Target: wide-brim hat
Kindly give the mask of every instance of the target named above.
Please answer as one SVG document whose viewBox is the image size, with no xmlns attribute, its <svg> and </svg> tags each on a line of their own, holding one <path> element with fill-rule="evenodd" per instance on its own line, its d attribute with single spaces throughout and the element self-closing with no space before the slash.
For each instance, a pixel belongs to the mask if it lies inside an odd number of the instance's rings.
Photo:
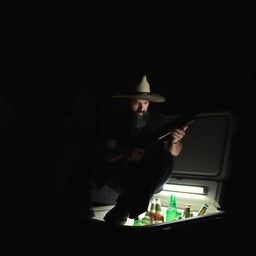
<svg viewBox="0 0 256 256">
<path fill-rule="evenodd" d="M 114 98 L 121 98 L 138 99 L 142 99 L 147 100 L 150 102 L 154 102 L 161 103 L 159 102 L 164 102 L 167 100 L 162 96 L 160 95 L 155 93 L 151 93 L 149 83 L 148 83 L 146 75 L 144 75 L 141 82 L 136 86 L 134 90 L 130 93 L 122 95 L 115 95 L 111 97 Z"/>
</svg>

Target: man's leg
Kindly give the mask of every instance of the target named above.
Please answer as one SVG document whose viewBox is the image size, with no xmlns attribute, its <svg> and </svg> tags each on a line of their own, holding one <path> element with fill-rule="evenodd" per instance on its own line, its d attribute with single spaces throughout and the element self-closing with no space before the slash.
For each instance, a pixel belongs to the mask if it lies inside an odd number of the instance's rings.
<svg viewBox="0 0 256 256">
<path fill-rule="evenodd" d="M 113 210 L 108 213 L 105 217 L 105 221 L 111 221 L 111 219 L 115 219 L 116 215 L 121 215 L 116 219 L 124 219 L 128 217 L 133 218 L 139 215 L 147 210 L 149 202 L 153 195 L 161 191 L 164 184 L 170 179 L 173 168 L 173 161 L 172 156 L 166 149 L 161 149 L 153 154 L 152 154 L 150 158 L 144 159 L 137 163 L 131 163 L 127 171 L 125 179 L 126 179 L 126 182 L 124 190 L 117 199 L 117 203 Z"/>
</svg>

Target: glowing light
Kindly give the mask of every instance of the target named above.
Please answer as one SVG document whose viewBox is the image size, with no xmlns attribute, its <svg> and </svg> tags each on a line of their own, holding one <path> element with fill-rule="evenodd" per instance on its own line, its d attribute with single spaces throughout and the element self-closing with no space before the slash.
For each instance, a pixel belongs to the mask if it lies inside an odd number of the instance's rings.
<svg viewBox="0 0 256 256">
<path fill-rule="evenodd" d="M 202 186 L 193 186 L 183 185 L 165 184 L 163 188 L 166 191 L 171 191 L 185 193 L 190 193 L 204 195 L 206 194 L 206 188 Z"/>
</svg>

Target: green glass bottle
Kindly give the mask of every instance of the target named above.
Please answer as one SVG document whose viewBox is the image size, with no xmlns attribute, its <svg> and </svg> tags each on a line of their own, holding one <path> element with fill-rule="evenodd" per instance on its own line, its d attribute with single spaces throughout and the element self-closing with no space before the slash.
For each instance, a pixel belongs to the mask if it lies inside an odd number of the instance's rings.
<svg viewBox="0 0 256 256">
<path fill-rule="evenodd" d="M 141 226 L 141 221 L 140 223 L 139 217 L 135 217 L 134 220 L 133 226 Z"/>
<path fill-rule="evenodd" d="M 172 194 L 169 200 L 169 205 L 166 211 L 166 222 L 169 222 L 179 217 L 179 213 L 176 206 L 176 195 Z"/>
<path fill-rule="evenodd" d="M 149 210 L 147 210 L 144 217 L 141 219 L 141 223 L 145 225 L 150 224 Z"/>
</svg>

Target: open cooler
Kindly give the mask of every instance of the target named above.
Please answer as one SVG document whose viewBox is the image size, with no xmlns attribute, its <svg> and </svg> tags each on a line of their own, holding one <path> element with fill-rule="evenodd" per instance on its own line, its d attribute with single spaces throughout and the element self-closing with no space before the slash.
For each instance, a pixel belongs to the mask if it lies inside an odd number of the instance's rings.
<svg viewBox="0 0 256 256">
<path fill-rule="evenodd" d="M 194 123 L 191 124 L 184 138 L 184 144 L 182 153 L 177 157 L 174 158 L 174 168 L 172 177 L 161 192 L 154 195 L 154 198 L 160 198 L 161 208 L 164 219 L 164 223 L 153 223 L 153 225 L 165 224 L 168 225 L 174 222 L 181 222 L 188 219 L 203 218 L 211 216 L 220 217 L 225 214 L 225 210 L 222 205 L 225 192 L 225 183 L 229 178 L 232 169 L 231 158 L 231 153 L 232 139 L 236 126 L 236 122 L 233 112 L 212 112 L 202 113 L 197 115 Z M 92 201 L 99 203 L 94 207 L 95 215 L 94 219 L 103 221 L 104 214 L 114 206 L 117 195 L 114 191 L 107 187 L 103 187 L 99 192 L 95 188 L 92 192 Z M 169 199 L 172 194 L 176 196 L 176 204 L 178 209 L 182 214 L 181 218 L 166 222 L 166 211 L 169 204 Z M 188 203 L 191 207 L 191 217 L 185 218 L 183 214 L 184 208 Z M 209 205 L 204 215 L 198 216 L 198 210 L 205 204 Z M 125 226 L 133 226 L 133 219 L 128 219 Z M 146 213 L 143 213 L 138 217 L 143 218 Z M 104 201 L 102 205 L 99 204 Z"/>
<path fill-rule="evenodd" d="M 78 223 L 81 244 L 87 252 L 89 245 L 95 253 L 109 253 L 119 255 L 124 252 L 129 254 L 152 255 L 166 254 L 191 255 L 205 254 L 210 255 L 228 255 L 233 244 L 230 237 L 240 235 L 233 234 L 229 227 L 228 211 L 225 207 L 225 189 L 232 171 L 231 153 L 233 136 L 236 129 L 237 119 L 233 112 L 226 111 L 201 113 L 196 116 L 195 122 L 191 124 L 184 138 L 184 145 L 182 153 L 174 159 L 174 168 L 172 177 L 161 192 L 152 197 L 160 199 L 161 209 L 165 221 L 151 224 L 142 224 L 134 227 L 134 219 L 129 219 L 124 226 L 119 226 L 108 223 L 103 220 L 104 215 L 115 205 L 115 201 L 118 195 L 112 190 L 106 186 L 98 190 L 94 187 L 91 191 L 92 199 L 96 216 L 87 221 Z M 176 205 L 181 216 L 171 221 L 166 221 L 166 212 L 171 194 L 176 196 Z M 183 216 L 184 208 L 188 203 L 194 211 L 188 218 Z M 197 216 L 199 209 L 204 204 L 209 205 L 204 215 Z M 145 216 L 146 212 L 139 215 L 140 220 Z M 232 223 L 234 231 L 237 223 Z M 240 246 L 242 253 L 245 249 Z"/>
</svg>

